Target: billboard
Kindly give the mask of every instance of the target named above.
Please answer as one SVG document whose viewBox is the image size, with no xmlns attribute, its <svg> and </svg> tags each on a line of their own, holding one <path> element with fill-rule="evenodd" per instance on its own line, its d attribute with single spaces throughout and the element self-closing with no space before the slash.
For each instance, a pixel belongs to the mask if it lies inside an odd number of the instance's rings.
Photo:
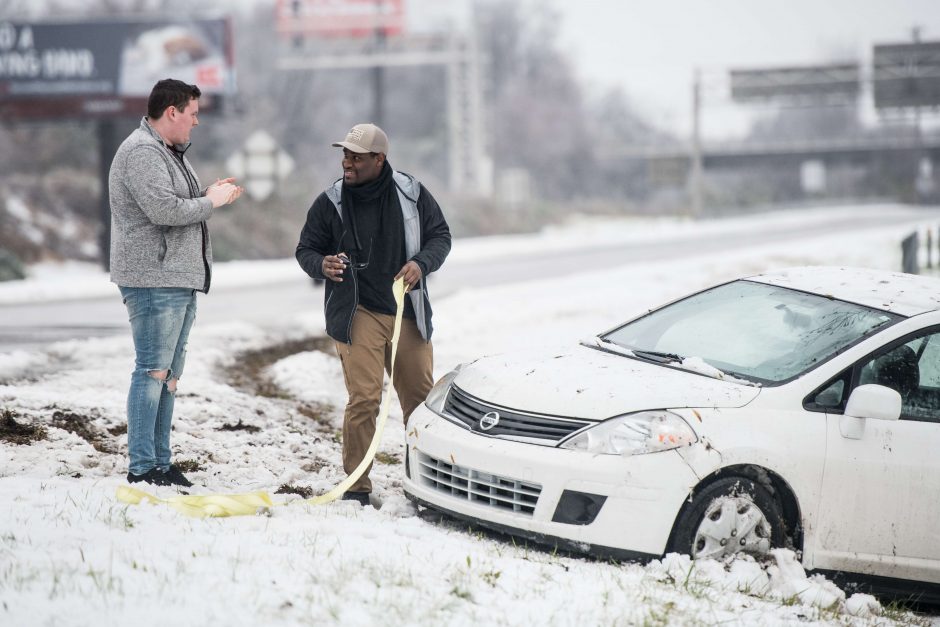
<svg viewBox="0 0 940 627">
<path fill-rule="evenodd" d="M 876 108 L 907 107 L 933 107 L 940 106 L 940 42 L 922 42 L 902 44 L 878 45 L 874 46 L 873 57 L 874 100 Z"/>
<path fill-rule="evenodd" d="M 775 68 L 771 69 L 731 70 L 731 96 L 735 102 L 750 102 L 758 100 L 777 100 L 830 101 L 836 99 L 856 99 L 860 91 L 860 69 L 858 63 L 843 63 L 820 66 Z"/>
<path fill-rule="evenodd" d="M 276 15 L 277 30 L 281 35 L 290 37 L 301 36 L 368 37 L 380 33 L 387 35 L 398 35 L 403 32 L 405 19 L 404 0 L 277 0 Z"/>
<path fill-rule="evenodd" d="M 144 115 L 150 89 L 160 79 L 173 78 L 198 85 L 205 95 L 200 102 L 200 110 L 209 110 L 218 105 L 218 97 L 234 92 L 234 68 L 229 24 L 225 19 L 185 21 L 110 21 L 55 23 L 49 22 L 0 22 L 0 113 L 6 118 L 46 118 Z"/>
</svg>

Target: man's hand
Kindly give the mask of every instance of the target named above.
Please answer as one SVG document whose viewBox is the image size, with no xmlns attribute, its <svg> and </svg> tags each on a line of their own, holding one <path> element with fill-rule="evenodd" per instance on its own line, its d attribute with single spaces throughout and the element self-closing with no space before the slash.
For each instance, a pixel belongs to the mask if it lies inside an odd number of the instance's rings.
<svg viewBox="0 0 940 627">
<path fill-rule="evenodd" d="M 411 260 L 406 263 L 394 278 L 394 281 L 403 277 L 406 291 L 412 289 L 421 279 L 423 275 L 421 268 L 415 261 Z"/>
<path fill-rule="evenodd" d="M 238 186 L 234 184 L 235 178 L 229 177 L 230 178 L 220 179 L 206 189 L 205 196 L 211 200 L 214 209 L 215 208 L 234 202 L 244 192 L 244 188 Z"/>
<path fill-rule="evenodd" d="M 345 253 L 342 252 L 337 255 L 328 255 L 324 257 L 321 265 L 324 276 L 329 279 L 336 282 L 343 282 L 342 275 L 349 261 Z"/>
</svg>

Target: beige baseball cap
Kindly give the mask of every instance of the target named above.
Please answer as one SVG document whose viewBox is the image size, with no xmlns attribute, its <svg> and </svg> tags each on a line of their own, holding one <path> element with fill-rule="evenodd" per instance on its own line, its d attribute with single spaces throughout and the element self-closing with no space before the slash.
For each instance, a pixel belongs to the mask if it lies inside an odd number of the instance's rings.
<svg viewBox="0 0 940 627">
<path fill-rule="evenodd" d="M 333 147 L 342 147 L 356 153 L 380 153 L 387 154 L 389 146 L 387 135 L 383 130 L 374 124 L 368 123 L 358 124 L 351 128 L 347 134 L 344 141 L 339 141 L 332 144 Z"/>
</svg>

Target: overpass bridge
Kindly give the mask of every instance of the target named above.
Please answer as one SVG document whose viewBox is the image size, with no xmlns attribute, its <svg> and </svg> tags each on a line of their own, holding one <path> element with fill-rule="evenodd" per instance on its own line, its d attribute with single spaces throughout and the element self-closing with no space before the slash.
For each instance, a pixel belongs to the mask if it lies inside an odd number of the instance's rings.
<svg viewBox="0 0 940 627">
<path fill-rule="evenodd" d="M 812 138 L 788 140 L 703 143 L 700 154 L 704 168 L 738 167 L 764 164 L 797 166 L 805 161 L 818 160 L 828 163 L 869 163 L 879 158 L 893 158 L 898 156 L 927 157 L 940 168 L 940 136 L 933 135 L 918 137 L 912 134 L 893 134 L 883 136 L 816 139 Z M 651 167 L 666 165 L 691 167 L 694 151 L 691 145 L 676 144 L 667 146 L 630 147 L 606 152 L 604 157 L 618 160 L 647 162 Z"/>
</svg>

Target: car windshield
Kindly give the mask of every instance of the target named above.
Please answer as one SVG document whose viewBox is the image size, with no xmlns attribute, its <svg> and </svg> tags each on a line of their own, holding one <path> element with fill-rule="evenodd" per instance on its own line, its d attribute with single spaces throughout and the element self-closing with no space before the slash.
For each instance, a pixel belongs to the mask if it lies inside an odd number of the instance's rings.
<svg viewBox="0 0 940 627">
<path fill-rule="evenodd" d="M 659 309 L 604 335 L 602 339 L 632 351 L 676 354 L 685 358 L 698 357 L 729 375 L 768 384 L 786 381 L 807 371 L 876 330 L 897 320 L 899 316 L 887 312 L 782 287 L 742 280 L 713 288 Z"/>
</svg>

